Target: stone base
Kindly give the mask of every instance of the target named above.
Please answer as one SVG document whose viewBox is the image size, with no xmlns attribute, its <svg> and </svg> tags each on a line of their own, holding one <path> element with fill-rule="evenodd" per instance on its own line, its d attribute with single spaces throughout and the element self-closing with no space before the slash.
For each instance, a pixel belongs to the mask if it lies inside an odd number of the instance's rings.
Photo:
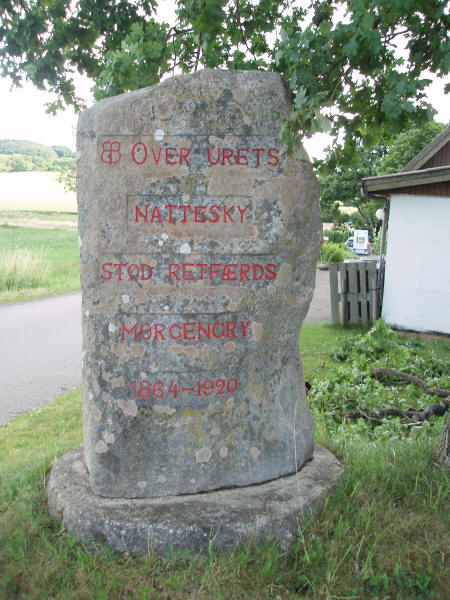
<svg viewBox="0 0 450 600">
<path fill-rule="evenodd" d="M 162 497 L 147 499 L 113 499 L 94 496 L 91 491 L 88 472 L 85 465 L 82 446 L 75 448 L 58 460 L 51 473 L 47 489 L 47 501 L 51 513 L 62 518 L 63 526 L 78 539 L 92 546 L 92 541 L 104 543 L 115 552 L 136 554 L 149 551 L 161 555 L 186 550 L 194 554 L 206 553 L 211 543 L 216 550 L 230 549 L 238 544 L 267 539 L 277 540 L 284 551 L 290 548 L 297 538 L 299 519 L 307 518 L 318 511 L 343 471 L 342 466 L 328 450 L 316 444 L 313 457 L 298 473 L 262 484 L 191 495 Z"/>
</svg>

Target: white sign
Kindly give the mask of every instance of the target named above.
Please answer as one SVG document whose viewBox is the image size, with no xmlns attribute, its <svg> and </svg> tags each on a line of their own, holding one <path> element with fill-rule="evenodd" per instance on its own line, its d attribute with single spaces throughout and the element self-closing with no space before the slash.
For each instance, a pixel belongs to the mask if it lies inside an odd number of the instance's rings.
<svg viewBox="0 0 450 600">
<path fill-rule="evenodd" d="M 355 251 L 359 250 L 366 251 L 368 246 L 369 241 L 369 237 L 368 230 L 354 230 L 354 237 L 353 250 Z"/>
</svg>

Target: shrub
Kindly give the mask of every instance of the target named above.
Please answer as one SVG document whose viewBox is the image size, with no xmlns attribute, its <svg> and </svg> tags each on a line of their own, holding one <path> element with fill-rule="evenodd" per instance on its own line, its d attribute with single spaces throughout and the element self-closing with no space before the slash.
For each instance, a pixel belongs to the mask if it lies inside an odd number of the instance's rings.
<svg viewBox="0 0 450 600">
<path fill-rule="evenodd" d="M 373 240 L 373 250 L 374 254 L 379 254 L 382 252 L 381 251 L 382 229 L 380 229 L 378 233 L 375 236 Z M 386 240 L 385 253 L 387 250 L 387 234 L 386 236 Z"/>
<path fill-rule="evenodd" d="M 0 291 L 7 291 L 33 288 L 45 286 L 49 272 L 49 267 L 43 255 L 42 251 L 31 250 L 27 248 L 19 248 L 8 251 L 0 257 Z"/>
<path fill-rule="evenodd" d="M 340 244 L 344 243 L 348 238 L 350 233 L 346 230 L 332 229 L 334 230 L 325 230 L 323 231 L 323 235 L 324 237 L 328 237 L 328 241 L 330 242 L 334 242 Z"/>
<path fill-rule="evenodd" d="M 343 262 L 347 258 L 356 258 L 356 255 L 348 248 L 344 245 L 333 242 L 326 242 L 322 244 L 320 253 L 318 259 L 318 264 L 328 264 L 331 262 Z"/>
</svg>

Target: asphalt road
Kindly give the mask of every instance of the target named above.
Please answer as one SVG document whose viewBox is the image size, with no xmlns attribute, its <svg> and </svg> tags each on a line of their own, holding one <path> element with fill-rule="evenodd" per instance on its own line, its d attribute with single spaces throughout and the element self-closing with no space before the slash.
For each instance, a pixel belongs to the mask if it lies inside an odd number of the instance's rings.
<svg viewBox="0 0 450 600">
<path fill-rule="evenodd" d="M 330 295 L 329 272 L 328 270 L 322 270 L 316 269 L 316 276 L 315 289 L 308 313 L 304 321 L 304 324 L 320 324 L 326 322 L 331 322 L 331 304 Z"/>
<path fill-rule="evenodd" d="M 20 415 L 45 404 L 50 400 L 81 384 L 81 292 L 21 303 L 0 306 L 0 426 L 4 425 Z M 316 324 L 331 320 L 331 316 L 328 271 L 317 270 L 316 286 L 313 298 L 305 323 Z"/>
<path fill-rule="evenodd" d="M 81 293 L 70 294 L 27 302 L 0 306 L 0 427 L 21 414 L 43 405 L 53 398 L 63 394 L 68 390 L 78 387 L 81 382 Z"/>
</svg>

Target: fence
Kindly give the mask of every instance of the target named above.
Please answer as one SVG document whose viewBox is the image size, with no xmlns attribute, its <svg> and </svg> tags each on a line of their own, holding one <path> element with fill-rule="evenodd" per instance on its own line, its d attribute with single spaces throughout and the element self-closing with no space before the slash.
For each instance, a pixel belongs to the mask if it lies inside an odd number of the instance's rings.
<svg viewBox="0 0 450 600">
<path fill-rule="evenodd" d="M 377 288 L 378 277 L 376 260 L 361 261 L 356 260 L 343 263 L 329 263 L 332 322 L 342 324 L 340 325 L 355 324 L 367 325 L 376 321 L 379 316 L 379 306 Z"/>
</svg>

